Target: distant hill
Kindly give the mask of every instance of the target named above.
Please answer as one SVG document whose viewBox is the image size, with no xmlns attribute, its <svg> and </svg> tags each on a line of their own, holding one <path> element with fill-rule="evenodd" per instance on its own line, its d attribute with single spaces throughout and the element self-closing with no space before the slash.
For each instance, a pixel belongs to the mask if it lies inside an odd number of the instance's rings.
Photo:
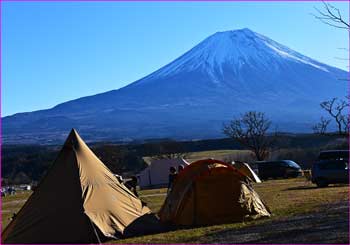
<svg viewBox="0 0 350 245">
<path fill-rule="evenodd" d="M 233 31 L 219 32 L 212 35 L 174 61 L 151 74 L 123 88 L 62 103 L 50 109 L 32 112 L 20 113 L 3 118 L 3 142 L 8 143 L 39 143 L 48 144 L 63 142 L 71 128 L 76 128 L 84 139 L 96 141 L 116 140 L 127 141 L 150 138 L 197 139 L 222 137 L 221 127 L 224 122 L 239 114 L 249 110 L 258 110 L 266 113 L 280 131 L 293 132 L 311 132 L 311 127 L 319 118 L 321 113 L 320 102 L 334 97 L 344 97 L 346 93 L 347 83 L 340 79 L 348 77 L 347 72 L 316 61 L 249 29 L 242 29 Z"/>
<path fill-rule="evenodd" d="M 233 150 L 239 151 L 243 149 L 238 142 L 236 142 L 231 139 L 223 138 L 225 139 L 213 139 L 194 141 L 177 142 L 175 141 L 163 141 L 139 144 L 128 144 L 98 143 L 89 144 L 94 153 L 103 161 L 112 172 L 119 174 L 135 174 L 147 166 L 143 158 L 167 152 L 184 152 L 187 160 L 202 158 L 215 157 L 207 152 L 214 151 L 229 152 Z M 51 165 L 62 146 L 17 145 L 2 145 L 2 178 L 3 184 L 16 184 L 29 183 L 32 181 L 39 181 Z M 280 135 L 275 139 L 275 143 L 271 157 L 273 159 L 289 159 L 297 161 L 304 168 L 309 168 L 317 156 L 320 150 L 329 149 L 348 149 L 347 139 L 334 135 L 329 135 L 325 136 L 305 134 L 297 135 L 290 134 L 288 135 Z M 236 157 L 245 157 L 238 154 L 229 156 L 221 154 L 221 160 L 244 160 Z M 197 154 L 187 154 L 190 152 L 201 152 Z M 215 154 L 216 159 L 219 154 Z"/>
</svg>

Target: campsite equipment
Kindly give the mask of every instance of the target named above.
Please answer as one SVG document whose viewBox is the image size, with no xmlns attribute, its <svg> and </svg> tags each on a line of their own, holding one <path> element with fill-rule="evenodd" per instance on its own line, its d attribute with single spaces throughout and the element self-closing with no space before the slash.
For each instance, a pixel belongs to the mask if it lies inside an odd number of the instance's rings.
<svg viewBox="0 0 350 245">
<path fill-rule="evenodd" d="M 139 173 L 138 178 L 139 176 L 139 186 L 142 188 L 149 188 L 167 186 L 168 182 L 169 170 L 170 167 L 175 167 L 176 170 L 181 164 L 185 167 L 189 165 L 189 163 L 183 159 L 181 158 L 174 159 L 159 159 L 152 161 L 150 165 L 145 169 Z"/>
<path fill-rule="evenodd" d="M 312 171 L 309 169 L 305 170 L 302 170 L 302 176 L 304 176 L 307 181 L 312 181 Z"/>
<path fill-rule="evenodd" d="M 62 149 L 51 167 L 34 192 L 29 198 L 17 215 L 2 233 L 2 243 L 95 243 L 100 242 L 101 238 L 108 237 L 114 238 L 123 233 L 126 228 L 144 216 L 150 214 L 150 209 L 142 204 L 140 200 L 122 184 L 94 154 L 83 141 L 74 129 L 70 133 Z"/>
<path fill-rule="evenodd" d="M 217 160 L 209 159 L 194 162 L 185 168 L 177 177 L 172 190 L 167 197 L 159 213 L 160 221 L 167 222 L 179 225 L 206 225 L 237 222 L 247 219 L 256 219 L 262 217 L 270 217 L 270 212 L 268 208 L 253 189 L 247 176 L 236 169 L 230 164 Z"/>
</svg>

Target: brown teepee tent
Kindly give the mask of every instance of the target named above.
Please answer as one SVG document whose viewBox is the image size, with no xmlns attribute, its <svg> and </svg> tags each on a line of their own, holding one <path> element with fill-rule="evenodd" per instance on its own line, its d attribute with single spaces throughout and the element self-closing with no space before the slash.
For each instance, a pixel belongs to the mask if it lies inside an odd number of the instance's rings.
<svg viewBox="0 0 350 245">
<path fill-rule="evenodd" d="M 238 222 L 247 219 L 253 219 L 270 216 L 270 212 L 268 208 L 251 186 L 246 175 L 242 173 L 229 164 L 217 160 L 207 159 L 195 162 L 185 168 L 176 178 L 173 188 L 167 197 L 159 213 L 160 221 L 180 225 L 210 225 L 214 224 Z"/>
<path fill-rule="evenodd" d="M 149 209 L 142 205 L 141 201 L 121 183 L 117 179 L 108 169 L 94 154 L 83 141 L 73 128 L 61 151 L 46 175 L 12 222 L 6 228 L 2 234 L 2 243 L 98 243 L 100 237 L 113 237 L 124 232 L 127 226 L 146 214 L 150 213 Z"/>
</svg>

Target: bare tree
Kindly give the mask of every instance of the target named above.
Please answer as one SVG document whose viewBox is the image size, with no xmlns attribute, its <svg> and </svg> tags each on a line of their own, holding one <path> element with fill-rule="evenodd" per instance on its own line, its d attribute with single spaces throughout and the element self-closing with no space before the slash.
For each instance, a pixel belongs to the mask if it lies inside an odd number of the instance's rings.
<svg viewBox="0 0 350 245">
<path fill-rule="evenodd" d="M 316 12 L 317 10 L 317 15 L 313 14 L 314 17 L 324 23 L 330 26 L 340 29 L 344 29 L 350 32 L 350 26 L 349 22 L 345 20 L 340 11 L 340 10 L 329 3 L 323 1 L 323 9 L 321 10 L 315 7 Z M 348 61 L 349 59 L 349 55 L 347 58 L 341 57 L 335 57 L 335 59 L 344 61 Z M 349 77 L 345 78 L 339 78 L 339 80 L 349 81 Z M 349 54 L 349 49 L 347 48 L 340 48 L 338 49 L 342 49 L 348 52 Z"/>
<path fill-rule="evenodd" d="M 330 119 L 326 119 L 323 117 L 321 117 L 320 122 L 314 125 L 312 129 L 313 129 L 314 133 L 324 135 L 326 133 L 327 129 L 328 126 L 331 121 Z"/>
<path fill-rule="evenodd" d="M 257 160 L 263 160 L 268 157 L 269 153 L 269 149 L 271 145 L 271 140 L 267 136 L 267 132 L 271 125 L 271 121 L 266 118 L 264 113 L 260 112 L 253 111 L 249 111 L 242 115 L 241 118 L 235 119 L 229 122 L 229 124 L 223 126 L 223 133 L 228 136 L 236 140 L 249 149 L 254 153 Z"/>
<path fill-rule="evenodd" d="M 343 115 L 342 118 L 341 123 L 342 121 L 343 129 L 344 133 L 348 135 L 349 135 L 350 123 L 350 116 L 348 113 L 347 115 Z"/>
<path fill-rule="evenodd" d="M 339 134 L 347 133 L 348 135 L 349 131 L 350 120 L 349 115 L 343 115 L 343 109 L 350 105 L 345 101 L 334 98 L 328 101 L 325 101 L 320 104 L 322 108 L 326 110 L 332 118 L 334 118 L 337 125 Z M 317 15 L 313 15 L 315 18 L 328 25 L 340 29 L 344 29 L 350 32 L 350 26 L 349 22 L 344 19 L 339 9 L 335 7 L 329 3 L 323 1 L 323 11 L 315 7 L 318 14 Z M 314 125 L 314 131 L 322 128 L 326 122 L 321 119 L 321 123 Z M 336 57 L 336 59 L 341 60 L 350 60 L 347 58 L 342 58 Z M 341 48 L 348 52 L 350 51 L 345 48 Z M 346 78 L 344 79 L 339 79 L 341 80 L 350 81 Z M 347 95 L 347 99 L 349 102 L 349 98 Z M 329 126 L 327 122 L 326 127 Z"/>
<path fill-rule="evenodd" d="M 318 13 L 318 15 L 314 15 L 315 18 L 318 19 L 324 23 L 331 26 L 336 28 L 350 30 L 350 26 L 348 22 L 345 20 L 341 14 L 340 10 L 329 3 L 323 2 L 324 7 L 322 11 L 315 7 L 315 8 Z"/>
<path fill-rule="evenodd" d="M 345 108 L 349 106 L 348 102 L 341 100 L 340 101 L 336 98 L 321 103 L 321 107 L 327 111 L 335 120 L 338 127 L 338 134 L 347 133 L 348 135 L 349 131 L 350 119 L 348 113 L 345 117 L 342 112 Z M 335 7 L 329 3 L 323 1 L 323 11 L 315 7 L 318 14 L 317 15 L 313 15 L 315 18 L 328 25 L 340 29 L 344 29 L 350 32 L 350 26 L 349 22 L 344 19 L 339 9 Z M 336 59 L 341 60 L 349 60 L 349 58 L 342 58 L 336 57 Z M 342 78 L 341 80 L 349 81 L 349 78 Z M 340 48 L 345 50 L 348 52 L 350 51 L 346 48 Z M 349 96 L 347 96 L 347 101 L 349 101 Z M 321 126 L 322 122 L 318 125 Z"/>
<path fill-rule="evenodd" d="M 342 100 L 340 100 L 337 98 L 330 99 L 332 100 L 322 102 L 320 105 L 325 111 L 327 111 L 330 116 L 334 119 L 337 125 L 339 134 L 342 134 L 346 132 L 346 127 L 343 131 L 344 123 L 344 122 L 348 120 L 345 120 L 345 116 L 343 114 L 343 110 L 349 105 L 346 101 Z"/>
</svg>

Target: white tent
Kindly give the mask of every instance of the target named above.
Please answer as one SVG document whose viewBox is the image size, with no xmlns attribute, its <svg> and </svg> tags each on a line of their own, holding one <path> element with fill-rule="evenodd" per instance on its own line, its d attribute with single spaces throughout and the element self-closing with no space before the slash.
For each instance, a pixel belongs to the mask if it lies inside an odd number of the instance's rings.
<svg viewBox="0 0 350 245">
<path fill-rule="evenodd" d="M 232 161 L 232 165 L 239 171 L 243 173 L 243 174 L 247 176 L 252 180 L 257 183 L 261 183 L 261 181 L 257 174 L 253 171 L 247 163 L 236 161 Z"/>
<path fill-rule="evenodd" d="M 170 167 L 175 167 L 177 170 L 179 165 L 183 165 L 185 167 L 190 164 L 187 161 L 181 158 L 176 158 L 178 159 L 161 159 L 152 161 L 150 165 L 147 168 L 140 172 L 138 176 L 139 180 L 139 186 L 142 188 L 158 187 L 163 186 L 167 186 L 168 182 L 169 171 Z"/>
</svg>

